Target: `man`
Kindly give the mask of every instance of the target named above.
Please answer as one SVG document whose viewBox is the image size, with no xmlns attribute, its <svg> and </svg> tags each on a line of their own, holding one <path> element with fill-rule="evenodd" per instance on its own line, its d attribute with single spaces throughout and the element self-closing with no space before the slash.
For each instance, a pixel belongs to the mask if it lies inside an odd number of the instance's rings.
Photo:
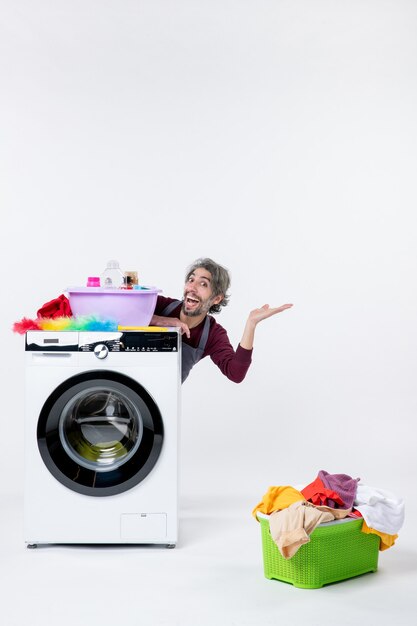
<svg viewBox="0 0 417 626">
<path fill-rule="evenodd" d="M 231 345 L 226 331 L 210 314 L 220 312 L 221 308 L 227 305 L 229 300 L 228 290 L 230 286 L 230 276 L 227 270 L 207 257 L 195 261 L 187 271 L 184 289 L 184 297 L 182 301 L 159 296 L 150 324 L 157 326 L 172 326 L 179 327 L 183 336 L 182 345 L 182 383 L 187 378 L 193 366 L 207 355 L 231 381 L 238 383 L 244 379 L 251 362 L 255 328 L 259 322 L 291 307 L 293 304 L 285 304 L 276 308 L 271 308 L 267 305 L 251 311 L 248 317 L 240 344 L 235 351 Z"/>
</svg>

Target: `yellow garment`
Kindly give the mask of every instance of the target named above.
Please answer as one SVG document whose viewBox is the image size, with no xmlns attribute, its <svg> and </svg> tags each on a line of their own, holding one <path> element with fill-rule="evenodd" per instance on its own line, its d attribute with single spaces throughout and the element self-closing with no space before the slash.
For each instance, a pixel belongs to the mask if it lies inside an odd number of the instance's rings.
<svg viewBox="0 0 417 626">
<path fill-rule="evenodd" d="M 298 501 L 305 501 L 303 494 L 294 488 L 288 485 L 286 486 L 271 486 L 263 497 L 261 502 L 253 509 L 252 514 L 255 518 L 258 511 L 265 514 L 269 514 L 275 511 L 284 509 L 288 507 L 292 504 Z"/>
<path fill-rule="evenodd" d="M 367 534 L 375 534 L 381 538 L 379 550 L 383 551 L 391 547 L 395 544 L 396 539 L 398 538 L 398 534 L 391 535 L 386 533 L 381 532 L 372 528 L 368 527 L 364 519 L 361 531 Z"/>
</svg>

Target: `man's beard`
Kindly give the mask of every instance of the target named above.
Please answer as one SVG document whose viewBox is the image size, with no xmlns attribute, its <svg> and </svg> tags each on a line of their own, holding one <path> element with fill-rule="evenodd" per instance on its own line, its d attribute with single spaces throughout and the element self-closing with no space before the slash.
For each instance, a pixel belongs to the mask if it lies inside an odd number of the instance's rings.
<svg viewBox="0 0 417 626">
<path fill-rule="evenodd" d="M 200 304 L 196 309 L 189 311 L 186 310 L 186 304 L 184 299 L 182 306 L 182 310 L 183 314 L 189 317 L 197 317 L 203 314 L 207 314 L 211 306 L 211 300 L 204 302 L 200 302 Z"/>
</svg>

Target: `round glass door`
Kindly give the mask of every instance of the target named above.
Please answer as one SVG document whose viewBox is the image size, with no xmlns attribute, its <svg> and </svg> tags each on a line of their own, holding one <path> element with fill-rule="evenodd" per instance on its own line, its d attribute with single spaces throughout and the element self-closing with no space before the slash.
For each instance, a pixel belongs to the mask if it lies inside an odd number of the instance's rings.
<svg viewBox="0 0 417 626">
<path fill-rule="evenodd" d="M 87 468 L 97 471 L 109 471 L 122 465 L 133 456 L 139 445 L 143 431 L 143 425 L 139 410 L 123 392 L 103 386 L 89 388 L 78 393 L 70 400 L 64 408 L 59 423 L 59 435 L 61 443 L 69 456 L 76 462 Z"/>
<path fill-rule="evenodd" d="M 38 424 L 38 446 L 44 462 L 53 475 L 66 486 L 80 493 L 97 496 L 113 495 L 128 490 L 145 478 L 153 468 L 160 454 L 163 438 L 163 425 L 159 409 L 150 395 L 136 380 L 114 372 L 96 371 L 82 374 L 69 379 L 55 390 L 47 400 L 41 412 Z"/>
</svg>

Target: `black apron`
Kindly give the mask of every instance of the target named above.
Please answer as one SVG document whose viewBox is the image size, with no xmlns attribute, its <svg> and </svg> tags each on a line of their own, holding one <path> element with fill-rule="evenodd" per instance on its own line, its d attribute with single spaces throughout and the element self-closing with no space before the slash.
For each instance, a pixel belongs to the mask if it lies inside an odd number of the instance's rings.
<svg viewBox="0 0 417 626">
<path fill-rule="evenodd" d="M 197 349 L 182 341 L 182 366 L 181 371 L 182 379 L 182 383 L 185 381 L 194 365 L 202 358 L 208 338 L 210 329 L 210 319 L 207 315 L 206 317 L 203 330 Z M 167 305 L 167 307 L 159 314 L 162 316 L 168 316 L 182 301 L 176 300 Z"/>
</svg>

